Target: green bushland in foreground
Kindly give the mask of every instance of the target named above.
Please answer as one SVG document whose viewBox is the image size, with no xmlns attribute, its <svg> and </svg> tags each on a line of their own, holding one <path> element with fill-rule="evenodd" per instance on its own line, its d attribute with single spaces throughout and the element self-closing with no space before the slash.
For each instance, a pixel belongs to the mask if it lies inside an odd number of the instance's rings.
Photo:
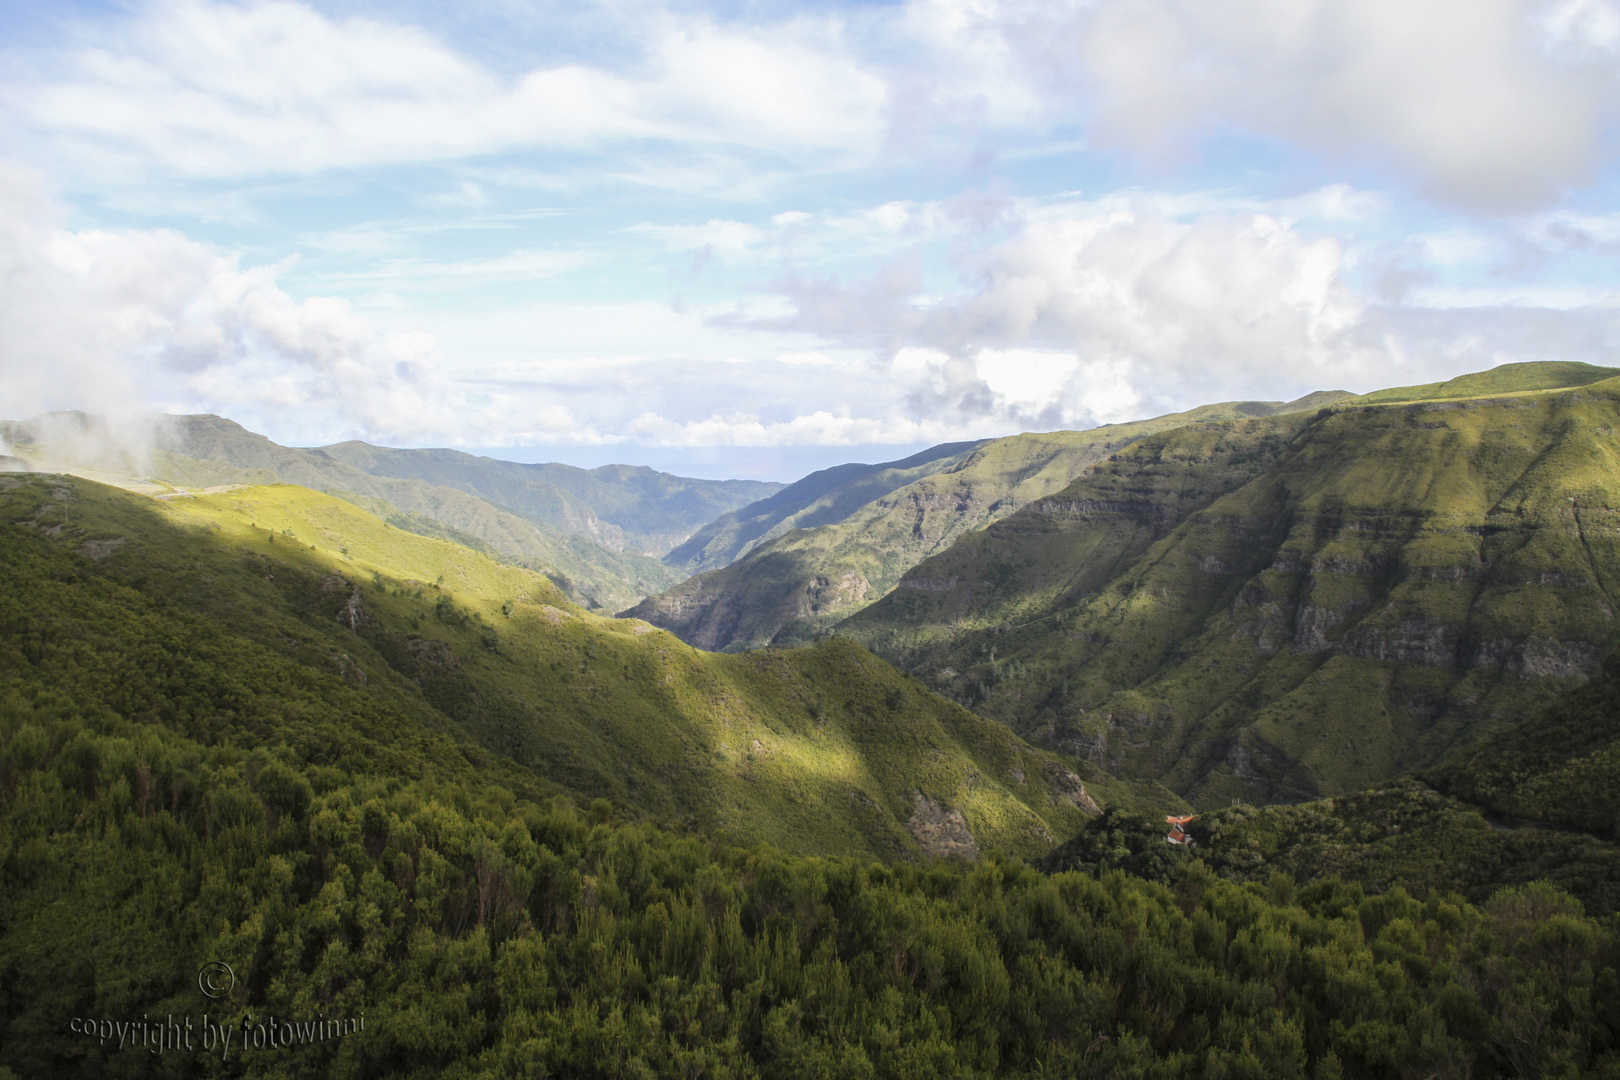
<svg viewBox="0 0 1620 1080">
<path fill-rule="evenodd" d="M 605 800 L 584 813 L 499 786 L 500 765 L 468 762 L 427 735 L 400 746 L 401 731 L 361 712 L 345 735 L 299 723 L 295 685 L 282 708 L 215 734 L 196 716 L 163 723 L 84 713 L 77 699 L 13 682 L 0 705 L 0 1064 L 21 1076 L 596 1076 L 815 1077 L 1122 1076 L 1279 1077 L 1609 1075 L 1620 1063 L 1619 924 L 1583 915 L 1579 903 L 1547 884 L 1504 890 L 1480 907 L 1439 893 L 1424 900 L 1332 882 L 1297 889 L 1280 873 L 1255 886 L 1220 881 L 1196 858 L 1176 867 L 1167 886 L 1122 873 L 1044 875 L 1007 856 L 921 867 L 743 851 L 616 818 Z M 284 1022 L 365 1016 L 365 1032 L 321 1043 L 216 1055 L 114 1048 L 71 1032 L 70 1021 L 222 1013 Z M 220 1003 L 200 997 L 197 970 L 214 960 L 231 965 L 238 982 Z"/>
<path fill-rule="evenodd" d="M 1429 771 L 1424 777 L 1433 785 L 1512 820 L 1546 823 L 1614 839 L 1620 837 L 1620 687 L 1620 657 L 1610 657 L 1601 678 L 1563 697 L 1542 716 L 1496 735 L 1477 750 Z"/>
<path fill-rule="evenodd" d="M 1477 807 L 1409 778 L 1401 778 L 1355 794 L 1309 803 L 1258 808 L 1240 805 L 1207 812 L 1190 824 L 1199 855 L 1223 878 L 1264 883 L 1274 873 L 1284 873 L 1302 883 L 1337 878 L 1353 881 L 1376 893 L 1398 886 L 1418 895 L 1453 893 L 1482 903 L 1500 888 L 1546 880 L 1575 897 L 1592 913 L 1609 913 L 1620 909 L 1620 846 L 1605 838 L 1574 831 L 1532 827 L 1509 828 L 1490 822 Z"/>
</svg>

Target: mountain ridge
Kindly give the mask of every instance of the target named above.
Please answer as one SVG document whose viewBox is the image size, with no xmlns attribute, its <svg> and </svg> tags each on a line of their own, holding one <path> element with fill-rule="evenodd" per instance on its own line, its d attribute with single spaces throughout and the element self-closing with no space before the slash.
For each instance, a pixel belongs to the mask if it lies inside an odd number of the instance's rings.
<svg viewBox="0 0 1620 1080">
<path fill-rule="evenodd" d="M 1356 790 L 1487 735 L 1589 678 L 1613 638 L 1613 603 L 1602 582 L 1620 580 L 1612 433 L 1620 414 L 1620 381 L 1609 379 L 1571 390 L 1545 390 L 1505 397 L 1383 405 L 1348 402 L 1309 415 L 1192 426 L 1146 438 L 1044 503 L 1032 505 L 911 569 L 893 593 L 838 628 L 958 699 L 1046 744 L 1060 744 L 1126 774 L 1155 776 L 1199 803 L 1293 801 Z"/>
<path fill-rule="evenodd" d="M 758 543 L 741 552 L 736 562 L 699 574 L 622 612 L 663 627 L 706 649 L 727 650 L 806 642 L 890 591 L 914 563 L 947 547 L 962 534 L 1003 518 L 1020 506 L 1060 490 L 1089 465 L 1152 433 L 1201 419 L 1261 416 L 1311 409 L 1350 396 L 1342 391 L 1317 392 L 1293 402 L 1226 402 L 1159 417 L 1078 432 L 1029 433 L 984 441 L 928 459 L 919 476 L 882 491 L 888 482 L 905 478 L 899 467 L 918 458 L 872 467 L 857 475 L 860 481 L 882 478 L 847 501 L 866 500 L 842 520 L 760 536 Z M 830 493 L 817 482 L 796 493 L 791 489 L 777 494 L 778 508 L 768 519 L 773 526 L 792 523 L 791 515 L 830 501 Z"/>
<path fill-rule="evenodd" d="M 121 432 L 107 428 L 102 419 L 81 414 L 62 414 L 0 425 L 10 444 L 34 450 L 35 467 L 51 467 L 36 458 L 45 449 L 64 466 L 76 462 L 121 474 L 148 474 L 164 482 L 189 487 L 288 482 L 332 493 L 390 517 L 397 527 L 474 542 L 503 558 L 548 572 L 581 604 L 612 611 L 678 581 L 680 575 L 650 556 L 625 549 L 623 528 L 597 517 L 583 499 L 542 478 L 521 492 L 511 490 L 529 467 L 445 451 L 390 451 L 361 444 L 340 444 L 330 449 L 287 448 L 230 420 L 214 416 L 157 417 L 155 431 Z M 527 515 L 485 499 L 464 475 L 456 486 L 432 482 L 404 466 L 426 462 L 435 469 L 415 468 L 433 481 L 449 479 L 469 462 L 504 479 L 497 496 L 527 496 Z M 587 478 L 592 495 L 613 494 L 604 476 L 659 486 L 662 474 L 640 469 L 586 471 L 560 466 L 535 476 Z M 721 506 L 746 500 L 775 486 L 746 481 L 718 482 L 664 478 L 698 492 L 722 493 Z M 618 491 L 615 516 L 623 521 L 635 506 L 657 499 Z M 675 514 L 675 526 L 686 530 L 713 508 L 699 503 Z M 384 461 L 399 475 L 376 475 L 341 459 L 343 455 L 363 464 Z M 156 445 L 144 455 L 138 448 L 148 439 Z M 661 528 L 671 528 L 670 514 L 664 513 Z M 110 479 L 92 471 L 91 479 Z"/>
</svg>

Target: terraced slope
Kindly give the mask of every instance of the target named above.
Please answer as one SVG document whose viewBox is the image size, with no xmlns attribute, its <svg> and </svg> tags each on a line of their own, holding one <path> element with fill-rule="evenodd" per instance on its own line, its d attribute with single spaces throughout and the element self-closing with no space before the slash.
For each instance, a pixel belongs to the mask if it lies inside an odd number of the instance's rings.
<svg viewBox="0 0 1620 1080">
<path fill-rule="evenodd" d="M 941 447 L 949 455 L 893 463 L 878 474 L 857 473 L 846 488 L 825 489 L 818 483 L 784 491 L 758 509 L 739 511 L 731 522 L 717 522 L 702 552 L 696 548 L 702 533 L 683 552 L 717 559 L 752 542 L 740 523 L 751 522 L 761 538 L 737 562 L 693 577 L 624 613 L 656 624 L 707 650 L 734 650 L 805 642 L 885 595 L 918 562 L 949 547 L 959 535 L 1005 517 L 1019 507 L 1062 490 L 1088 466 L 1154 432 L 1202 420 L 1274 415 L 1315 408 L 1349 395 L 1325 391 L 1291 403 L 1241 402 L 1204 406 L 1188 412 L 1084 431 L 1018 435 L 961 448 Z M 907 469 L 927 474 L 870 497 L 873 490 L 902 477 Z M 847 516 L 828 521 L 834 511 Z"/>
<path fill-rule="evenodd" d="M 1590 679 L 1614 638 L 1620 576 L 1620 460 L 1614 435 L 1620 420 L 1620 379 L 1563 391 L 1517 392 L 1507 397 L 1329 408 L 1312 415 L 1197 425 L 1147 438 L 1069 486 L 913 568 L 889 597 L 844 623 L 839 631 L 1038 742 L 1068 747 L 1119 774 L 1156 777 L 1200 806 L 1300 800 L 1360 790 L 1480 742 Z"/>
<path fill-rule="evenodd" d="M 467 759 L 515 775 L 531 790 L 560 790 L 584 802 L 597 797 L 716 835 L 803 853 L 856 853 L 885 858 L 972 852 L 989 845 L 1036 854 L 1077 827 L 1095 805 L 1074 764 L 1026 745 L 1007 730 L 939 697 L 847 641 L 798 652 L 731 656 L 706 655 L 647 625 L 595 616 L 574 606 L 544 576 L 394 528 L 349 503 L 301 488 L 277 485 L 159 501 L 64 477 L 0 477 L 1 607 L 45 680 L 67 688 L 88 678 L 84 709 L 98 693 L 126 718 L 180 700 L 212 734 L 239 724 L 245 737 L 292 716 L 342 729 L 350 715 L 460 743 Z M 1094 768 L 1079 766 L 1096 798 L 1154 802 L 1154 785 L 1116 785 Z M 277 688 L 257 688 L 271 671 Z"/>
</svg>

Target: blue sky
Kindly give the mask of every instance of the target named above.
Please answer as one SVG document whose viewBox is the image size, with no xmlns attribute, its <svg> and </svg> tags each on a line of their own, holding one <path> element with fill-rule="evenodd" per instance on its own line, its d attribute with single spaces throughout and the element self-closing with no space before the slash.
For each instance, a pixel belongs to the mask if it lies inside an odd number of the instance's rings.
<svg viewBox="0 0 1620 1080">
<path fill-rule="evenodd" d="M 935 442 L 1126 420 L 1212 401 L 1424 382 L 1519 359 L 1613 360 L 1620 237 L 1613 137 L 1620 10 L 1607 0 L 930 0 L 875 4 L 210 3 L 6 5 L 0 34 L 0 310 L 0 413 L 16 418 L 49 408 L 224 413 L 283 442 L 465 446 L 530 460 L 642 462 L 705 475 L 792 476 L 840 460 L 893 458 Z"/>
</svg>

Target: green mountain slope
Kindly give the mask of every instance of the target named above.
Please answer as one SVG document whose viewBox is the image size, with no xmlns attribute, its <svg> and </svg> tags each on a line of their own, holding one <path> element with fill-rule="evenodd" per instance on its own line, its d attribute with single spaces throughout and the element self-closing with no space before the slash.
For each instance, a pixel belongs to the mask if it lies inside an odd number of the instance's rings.
<svg viewBox="0 0 1620 1080">
<path fill-rule="evenodd" d="M 472 545 L 501 558 L 549 574 L 578 604 L 613 611 L 676 582 L 681 576 L 647 555 L 605 548 L 586 535 L 504 509 L 457 487 L 432 485 L 423 480 L 376 477 L 319 451 L 283 447 L 224 418 L 205 416 L 165 418 L 156 450 L 138 464 L 119 452 L 94 416 L 49 416 L 50 439 L 42 439 L 40 420 L 4 426 L 5 436 L 41 470 L 82 466 L 119 473 L 139 472 L 143 477 L 181 486 L 202 488 L 234 484 L 290 483 L 337 495 L 390 519 L 395 526 Z M 81 475 L 112 482 L 117 476 L 81 471 Z M 79 429 L 63 439 L 63 428 Z"/>
<path fill-rule="evenodd" d="M 1291 806 L 1217 808 L 1196 818 L 1189 828 L 1198 843 L 1192 850 L 1227 879 L 1265 883 L 1281 872 L 1301 884 L 1326 878 L 1353 881 L 1375 892 L 1399 886 L 1418 894 L 1450 891 L 1480 902 L 1503 886 L 1549 880 L 1582 901 L 1589 912 L 1620 910 L 1620 832 L 1614 786 L 1620 731 L 1620 655 L 1609 659 L 1603 676 L 1419 779 L 1403 777 L 1351 795 Z M 1097 832 L 1101 817 L 1082 829 L 1082 834 Z M 1060 860 L 1072 841 L 1047 857 Z"/>
<path fill-rule="evenodd" d="M 19 550 L 6 584 L 16 626 L 41 639 L 101 642 L 84 657 L 42 646 L 40 678 L 73 681 L 79 669 L 126 669 L 122 645 L 96 628 L 97 617 L 75 615 L 78 604 L 106 595 L 158 613 L 126 639 L 162 641 L 176 634 L 158 614 L 174 608 L 211 638 L 208 681 L 249 679 L 230 658 L 300 670 L 313 696 L 366 694 L 382 709 L 510 760 L 535 778 L 584 799 L 603 797 L 665 819 L 805 853 L 863 852 L 890 857 L 991 845 L 1034 853 L 1075 828 L 1094 805 L 1071 765 L 1027 746 L 1001 727 L 938 697 L 846 641 L 792 654 L 709 656 L 643 624 L 591 615 L 576 608 L 543 576 L 399 530 L 341 500 L 291 486 L 241 489 L 214 495 L 153 500 L 62 478 L 11 478 L 0 498 L 0 518 L 13 523 L 6 542 Z M 1098 796 L 1135 800 L 1134 790 L 1086 769 Z M 66 576 L 75 584 L 41 592 L 34 582 Z M 193 670 L 197 665 L 173 657 L 154 664 Z M 140 700 L 139 677 L 118 693 Z"/>
<path fill-rule="evenodd" d="M 851 463 L 815 472 L 764 499 L 716 518 L 664 557 L 664 562 L 690 575 L 727 566 L 760 544 L 794 529 L 806 529 L 842 521 L 864 506 L 909 483 L 960 464 L 981 442 L 938 445 L 906 459 L 874 465 Z"/>
<path fill-rule="evenodd" d="M 1356 397 L 1354 403 L 1385 404 L 1433 400 L 1456 399 L 1578 387 L 1620 376 L 1620 369 L 1605 367 L 1570 361 L 1543 361 L 1507 364 L 1482 372 L 1469 373 L 1444 382 L 1387 389 Z"/>
<path fill-rule="evenodd" d="M 1592 676 L 1614 637 L 1614 605 L 1620 601 L 1620 465 L 1613 433 L 1620 416 L 1620 380 L 1502 398 L 1325 409 L 1318 414 L 1189 427 L 1145 439 L 1070 486 L 912 569 L 893 594 L 839 628 L 943 691 L 1033 738 L 1086 754 L 1119 774 L 1156 777 L 1198 804 L 1294 801 L 1364 789 L 1508 727 Z"/>
<path fill-rule="evenodd" d="M 800 495 L 803 517 L 780 516 L 793 505 L 786 490 L 770 513 L 751 519 L 761 523 L 809 525 L 822 519 L 823 508 L 846 514 L 842 519 L 773 535 L 771 529 L 735 563 L 693 577 L 624 613 L 652 622 L 707 650 L 732 650 L 804 642 L 887 594 L 912 565 L 947 548 L 958 536 L 1009 515 L 1019 507 L 1059 491 L 1092 464 L 1154 432 L 1201 420 L 1273 415 L 1313 409 L 1348 395 L 1325 391 L 1291 403 L 1242 402 L 1205 406 L 1188 412 L 1085 431 L 1021 435 L 973 445 L 915 465 L 899 462 L 877 474 L 858 473 L 848 492 L 809 486 Z M 927 474 L 884 492 L 846 513 L 845 507 L 904 475 L 901 465 Z M 716 523 L 716 539 L 741 538 L 731 524 Z M 720 544 L 720 556 L 733 549 Z"/>
</svg>

